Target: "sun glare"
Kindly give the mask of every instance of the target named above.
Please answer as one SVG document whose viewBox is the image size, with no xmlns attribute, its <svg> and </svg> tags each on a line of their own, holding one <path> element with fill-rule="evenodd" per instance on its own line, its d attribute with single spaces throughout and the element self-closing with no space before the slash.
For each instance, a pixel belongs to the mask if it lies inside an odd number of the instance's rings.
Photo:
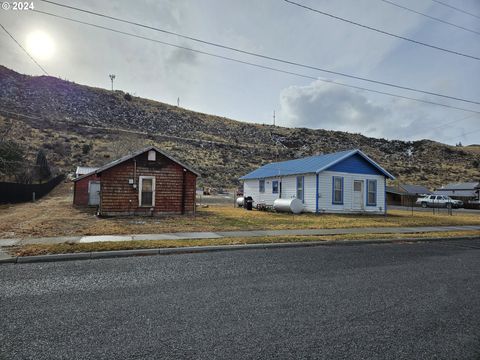
<svg viewBox="0 0 480 360">
<path fill-rule="evenodd" d="M 31 55 L 35 58 L 42 60 L 48 60 L 54 55 L 55 51 L 55 45 L 53 40 L 47 33 L 40 31 L 36 31 L 28 34 L 26 43 L 27 49 Z"/>
</svg>

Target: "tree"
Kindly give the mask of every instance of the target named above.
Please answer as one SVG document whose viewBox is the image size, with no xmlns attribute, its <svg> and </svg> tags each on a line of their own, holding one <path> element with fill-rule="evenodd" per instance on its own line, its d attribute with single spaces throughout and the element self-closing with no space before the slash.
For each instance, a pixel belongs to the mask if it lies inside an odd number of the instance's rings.
<svg viewBox="0 0 480 360">
<path fill-rule="evenodd" d="M 89 153 L 92 148 L 92 145 L 90 144 L 84 144 L 82 147 L 82 153 L 85 155 Z"/>
<path fill-rule="evenodd" d="M 17 172 L 24 164 L 24 154 L 23 150 L 19 144 L 13 141 L 8 140 L 0 141 L 0 175 L 8 176 L 14 176 Z"/>
<path fill-rule="evenodd" d="M 40 181 L 47 180 L 49 179 L 51 175 L 51 171 L 46 158 L 45 154 L 42 149 L 40 149 L 37 154 L 36 161 L 36 169 L 37 179 Z"/>
</svg>

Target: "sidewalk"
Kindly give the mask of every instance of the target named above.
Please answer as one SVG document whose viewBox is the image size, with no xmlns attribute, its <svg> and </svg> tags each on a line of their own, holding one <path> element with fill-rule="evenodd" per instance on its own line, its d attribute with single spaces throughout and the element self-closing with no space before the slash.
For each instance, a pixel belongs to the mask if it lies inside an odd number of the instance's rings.
<svg viewBox="0 0 480 360">
<path fill-rule="evenodd" d="M 346 234 L 385 234 L 400 233 L 404 234 L 413 233 L 461 231 L 470 230 L 480 230 L 480 225 L 471 225 L 473 226 L 407 227 L 383 227 L 332 229 L 304 229 L 282 230 L 257 230 L 237 231 L 215 232 L 203 232 L 147 234 L 129 235 L 76 236 L 68 237 L 32 238 L 0 239 L 0 248 L 20 245 L 35 244 L 52 244 L 69 242 L 74 243 L 91 243 L 96 242 L 119 241 L 146 240 L 181 240 L 204 239 L 234 238 L 245 237 L 282 236 L 288 235 L 295 236 L 333 235 Z"/>
</svg>

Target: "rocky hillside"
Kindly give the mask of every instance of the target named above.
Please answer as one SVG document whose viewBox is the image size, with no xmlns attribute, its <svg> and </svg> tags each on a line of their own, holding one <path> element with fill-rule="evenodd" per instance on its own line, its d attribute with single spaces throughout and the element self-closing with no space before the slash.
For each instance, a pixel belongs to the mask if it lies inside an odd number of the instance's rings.
<svg viewBox="0 0 480 360">
<path fill-rule="evenodd" d="M 50 162 L 55 164 L 60 170 L 70 172 L 78 165 L 100 165 L 132 150 L 151 144 L 155 144 L 198 169 L 203 175 L 202 184 L 218 187 L 231 187 L 238 184 L 238 177 L 267 162 L 354 148 L 361 149 L 404 182 L 420 183 L 432 187 L 452 181 L 460 181 L 480 178 L 480 153 L 427 140 L 409 142 L 370 138 L 357 134 L 333 131 L 278 127 L 269 125 L 256 125 L 191 111 L 151 100 L 131 96 L 120 91 L 112 91 L 80 85 L 52 77 L 41 76 L 37 77 L 26 76 L 0 66 L 0 129 L 10 129 L 6 136 L 20 143 L 32 159 L 39 147 L 44 149 Z"/>
</svg>

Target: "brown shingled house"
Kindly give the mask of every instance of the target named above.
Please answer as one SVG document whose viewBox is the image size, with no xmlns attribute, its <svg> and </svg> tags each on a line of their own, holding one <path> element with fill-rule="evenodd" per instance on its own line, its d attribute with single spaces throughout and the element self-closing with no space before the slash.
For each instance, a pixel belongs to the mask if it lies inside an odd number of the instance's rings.
<svg viewBox="0 0 480 360">
<path fill-rule="evenodd" d="M 178 161 L 163 151 L 155 147 L 151 146 L 109 163 L 89 173 L 74 179 L 74 206 L 98 206 L 98 214 L 105 216 L 128 215 L 146 215 L 151 216 L 165 214 L 182 214 L 193 213 L 195 209 L 196 180 L 199 173 Z"/>
</svg>

